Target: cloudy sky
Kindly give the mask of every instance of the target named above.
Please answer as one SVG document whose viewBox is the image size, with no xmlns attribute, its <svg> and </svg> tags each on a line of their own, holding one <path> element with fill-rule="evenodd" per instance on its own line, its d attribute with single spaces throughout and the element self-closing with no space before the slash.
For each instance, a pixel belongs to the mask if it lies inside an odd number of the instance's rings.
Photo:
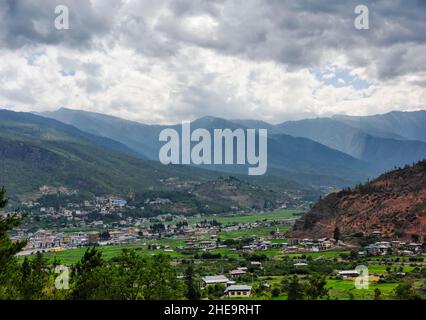
<svg viewBox="0 0 426 320">
<path fill-rule="evenodd" d="M 291 119 L 342 114 L 363 115 L 383 113 L 393 110 L 409 110 L 426 109 L 426 0 L 391 1 L 300 0 L 296 1 L 274 0 L 120 0 L 0 0 L 0 107 L 19 111 L 44 111 L 65 107 L 105 113 L 147 123 L 169 123 L 209 115 L 230 118 L 245 118 L 260 119 L 275 123 Z M 61 3 L 69 8 L 69 30 L 56 30 L 55 25 L 55 7 Z M 362 3 L 369 8 L 369 30 L 358 30 L 353 23 L 357 15 L 353 10 Z"/>
</svg>

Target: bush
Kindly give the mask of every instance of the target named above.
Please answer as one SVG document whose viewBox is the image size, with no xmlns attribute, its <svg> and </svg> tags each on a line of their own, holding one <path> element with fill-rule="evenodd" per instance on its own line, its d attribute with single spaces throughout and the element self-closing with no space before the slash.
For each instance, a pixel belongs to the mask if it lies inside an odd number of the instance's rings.
<svg viewBox="0 0 426 320">
<path fill-rule="evenodd" d="M 278 288 L 273 288 L 271 292 L 273 297 L 277 297 L 281 294 L 281 290 Z"/>
</svg>

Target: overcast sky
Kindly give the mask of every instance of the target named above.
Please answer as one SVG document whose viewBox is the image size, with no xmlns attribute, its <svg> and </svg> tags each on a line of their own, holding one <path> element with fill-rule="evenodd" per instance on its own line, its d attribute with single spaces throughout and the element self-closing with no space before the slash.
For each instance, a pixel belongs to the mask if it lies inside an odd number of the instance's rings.
<svg viewBox="0 0 426 320">
<path fill-rule="evenodd" d="M 272 0 L 173 0 L 169 1 L 157 0 L 144 1 L 130 0 L 0 0 L 0 107 L 14 110 L 31 111 L 54 110 L 61 107 L 100 112 L 147 123 L 168 123 L 192 119 L 207 115 L 229 118 L 261 119 L 274 123 L 292 119 L 340 114 L 364 115 L 382 113 L 394 110 L 409 110 L 426 109 L 426 0 L 391 1 L 300 0 L 294 1 Z M 355 7 L 361 3 L 369 7 L 369 30 L 359 30 L 354 27 Z M 65 4 L 69 9 L 69 30 L 56 30 L 54 22 L 56 5 Z"/>
</svg>

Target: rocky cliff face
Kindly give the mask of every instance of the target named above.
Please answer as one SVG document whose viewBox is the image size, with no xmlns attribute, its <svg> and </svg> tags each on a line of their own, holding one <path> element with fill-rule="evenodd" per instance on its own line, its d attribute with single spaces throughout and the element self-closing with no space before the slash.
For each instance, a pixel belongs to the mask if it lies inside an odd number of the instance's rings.
<svg viewBox="0 0 426 320">
<path fill-rule="evenodd" d="M 310 237 L 308 238 L 332 237 L 334 229 L 338 227 L 344 239 L 353 240 L 362 235 L 367 236 L 374 231 L 380 231 L 383 237 L 394 239 L 403 239 L 407 240 L 421 236 L 426 237 L 426 161 L 422 161 L 417 164 L 389 172 L 368 183 L 353 188 L 340 191 L 329 195 L 314 205 L 312 209 L 301 218 L 287 236 L 293 238 Z"/>
</svg>

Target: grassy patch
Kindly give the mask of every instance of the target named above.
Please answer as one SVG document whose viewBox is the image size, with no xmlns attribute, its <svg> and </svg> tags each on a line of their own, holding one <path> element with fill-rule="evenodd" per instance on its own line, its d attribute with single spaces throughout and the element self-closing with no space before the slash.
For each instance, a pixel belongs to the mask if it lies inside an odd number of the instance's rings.
<svg viewBox="0 0 426 320">
<path fill-rule="evenodd" d="M 374 297 L 374 293 L 375 289 L 380 289 L 382 298 L 387 299 L 391 299 L 394 293 L 394 290 L 399 283 L 380 283 L 376 282 L 370 283 L 368 289 L 357 289 L 354 284 L 354 280 L 331 280 L 331 279 L 327 281 L 327 287 L 329 290 L 331 300 L 332 299 L 344 300 L 348 300 L 352 298 L 356 300 L 372 300 Z"/>
</svg>

